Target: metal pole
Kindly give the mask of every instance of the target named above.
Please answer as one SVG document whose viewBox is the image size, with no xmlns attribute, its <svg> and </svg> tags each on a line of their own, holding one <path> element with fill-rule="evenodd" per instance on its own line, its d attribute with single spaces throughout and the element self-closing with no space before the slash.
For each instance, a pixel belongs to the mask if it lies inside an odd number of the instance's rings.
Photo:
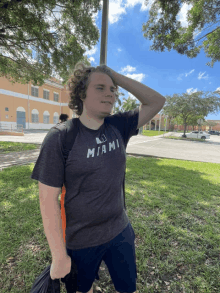
<svg viewBox="0 0 220 293">
<path fill-rule="evenodd" d="M 109 0 L 103 0 L 103 7 L 102 20 L 102 24 L 101 41 L 100 59 L 100 66 L 103 65 L 107 65 L 107 47 L 108 29 L 108 24 L 109 6 Z"/>
<path fill-rule="evenodd" d="M 160 114 L 159 127 L 159 131 L 160 133 L 161 123 L 161 114 Z"/>
<path fill-rule="evenodd" d="M 30 129 L 30 107 L 29 94 L 29 81 L 28 83 L 28 129 Z"/>
</svg>

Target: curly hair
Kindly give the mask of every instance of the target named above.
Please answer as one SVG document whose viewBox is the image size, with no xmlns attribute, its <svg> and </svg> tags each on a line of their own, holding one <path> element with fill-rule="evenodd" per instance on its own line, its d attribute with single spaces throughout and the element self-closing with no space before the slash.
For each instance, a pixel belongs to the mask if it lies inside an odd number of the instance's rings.
<svg viewBox="0 0 220 293">
<path fill-rule="evenodd" d="M 93 72 L 99 72 L 107 74 L 112 80 L 114 85 L 116 88 L 115 94 L 116 100 L 117 102 L 119 95 L 118 90 L 118 86 L 115 81 L 110 70 L 104 66 L 91 67 L 87 66 L 81 61 L 79 61 L 75 66 L 73 72 L 68 81 L 68 85 L 70 93 L 70 100 L 68 106 L 71 109 L 79 116 L 82 114 L 83 110 L 83 101 L 81 101 L 86 99 L 86 94 L 90 81 L 90 77 Z"/>
</svg>

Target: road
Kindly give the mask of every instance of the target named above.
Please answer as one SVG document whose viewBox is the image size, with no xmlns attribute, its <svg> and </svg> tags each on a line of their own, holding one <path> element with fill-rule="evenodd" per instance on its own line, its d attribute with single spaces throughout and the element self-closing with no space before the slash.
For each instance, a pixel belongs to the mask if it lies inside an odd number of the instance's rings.
<svg viewBox="0 0 220 293">
<path fill-rule="evenodd" d="M 139 154 L 149 156 L 153 156 L 157 157 L 179 159 L 184 160 L 205 162 L 220 163 L 220 138 L 218 135 L 217 137 L 211 136 L 211 139 L 206 142 L 185 141 L 172 139 L 168 139 L 161 137 L 148 137 L 139 135 L 136 137 L 132 137 L 129 142 L 126 151 L 129 154 Z"/>
</svg>

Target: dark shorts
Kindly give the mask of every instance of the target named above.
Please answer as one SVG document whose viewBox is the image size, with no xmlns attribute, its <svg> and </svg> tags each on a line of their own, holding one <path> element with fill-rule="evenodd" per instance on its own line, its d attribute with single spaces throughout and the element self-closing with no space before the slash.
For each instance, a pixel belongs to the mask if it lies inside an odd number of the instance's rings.
<svg viewBox="0 0 220 293">
<path fill-rule="evenodd" d="M 77 291 L 82 292 L 88 292 L 92 286 L 95 279 L 99 280 L 99 276 L 98 273 L 100 265 L 103 260 L 108 268 L 110 275 L 116 291 L 121 292 L 131 293 L 136 291 L 136 282 L 137 276 L 136 263 L 135 246 L 134 242 L 135 238 L 135 234 L 130 222 L 122 232 L 109 242 L 98 246 L 77 250 L 71 250 L 67 248 L 67 254 L 73 259 L 77 266 L 78 271 L 77 280 Z"/>
</svg>

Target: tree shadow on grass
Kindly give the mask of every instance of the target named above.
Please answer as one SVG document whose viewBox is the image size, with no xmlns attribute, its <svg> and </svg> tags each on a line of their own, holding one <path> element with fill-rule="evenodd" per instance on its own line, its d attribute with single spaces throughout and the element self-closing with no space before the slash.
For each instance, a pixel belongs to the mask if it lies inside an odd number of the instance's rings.
<svg viewBox="0 0 220 293">
<path fill-rule="evenodd" d="M 220 169 L 218 164 L 205 163 L 163 159 L 136 157 L 129 156 L 127 160 L 126 181 L 126 203 L 128 208 L 128 214 L 135 231 L 136 237 L 135 241 L 138 266 L 140 270 L 140 280 L 145 280 L 144 284 L 139 284 L 141 293 L 146 286 L 154 292 L 183 292 L 183 288 L 197 292 L 204 292 L 204 288 L 208 288 L 206 292 L 218 292 L 214 289 L 220 287 L 220 281 L 218 277 L 220 271 L 219 267 L 220 253 L 219 243 L 220 225 L 220 186 L 219 181 Z M 198 283 L 198 279 L 203 280 Z"/>
</svg>

